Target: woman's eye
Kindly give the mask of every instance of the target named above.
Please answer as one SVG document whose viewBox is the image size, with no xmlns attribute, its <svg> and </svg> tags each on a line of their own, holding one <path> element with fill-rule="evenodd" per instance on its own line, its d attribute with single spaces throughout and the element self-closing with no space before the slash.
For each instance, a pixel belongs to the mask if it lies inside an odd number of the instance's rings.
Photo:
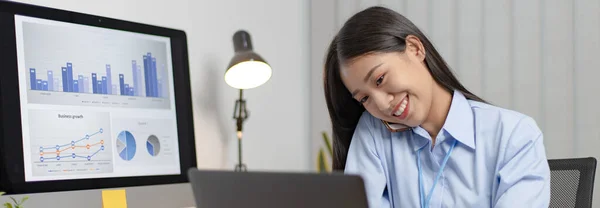
<svg viewBox="0 0 600 208">
<path fill-rule="evenodd" d="M 368 98 L 368 96 L 366 96 L 362 98 L 358 101 L 361 103 L 361 104 L 366 102 Z"/>
<path fill-rule="evenodd" d="M 376 81 L 376 85 L 379 86 L 382 82 L 384 78 L 384 75 L 380 76 Z"/>
</svg>

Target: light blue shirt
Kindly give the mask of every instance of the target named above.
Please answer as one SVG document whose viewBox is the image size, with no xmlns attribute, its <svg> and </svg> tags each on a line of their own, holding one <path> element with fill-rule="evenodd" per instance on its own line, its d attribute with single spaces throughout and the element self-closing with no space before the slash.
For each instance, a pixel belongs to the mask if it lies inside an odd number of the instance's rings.
<svg viewBox="0 0 600 208">
<path fill-rule="evenodd" d="M 417 150 L 424 148 L 420 153 L 424 194 L 430 193 L 431 186 L 450 147 L 456 139 L 457 143 L 451 154 L 441 176 L 434 190 L 429 204 L 431 208 L 461 207 L 507 207 L 548 208 L 550 199 L 550 172 L 543 142 L 543 134 L 533 119 L 521 113 L 466 99 L 462 93 L 455 91 L 446 121 L 436 139 L 432 150 L 431 138 L 427 131 L 419 126 L 403 132 L 390 132 L 381 121 L 365 111 L 360 118 L 350 145 L 345 168 L 346 174 L 357 174 L 363 177 L 370 207 L 420 207 L 420 197 L 417 162 Z"/>
</svg>

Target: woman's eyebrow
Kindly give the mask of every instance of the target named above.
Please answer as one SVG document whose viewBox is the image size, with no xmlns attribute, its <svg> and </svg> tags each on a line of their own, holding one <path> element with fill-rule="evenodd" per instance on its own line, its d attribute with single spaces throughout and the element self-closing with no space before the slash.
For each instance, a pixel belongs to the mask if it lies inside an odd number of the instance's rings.
<svg viewBox="0 0 600 208">
<path fill-rule="evenodd" d="M 371 69 L 370 70 L 366 75 L 364 78 L 364 82 L 366 83 L 367 82 L 369 78 L 375 70 L 383 64 L 384 63 L 381 63 L 375 66 Z"/>
<path fill-rule="evenodd" d="M 379 63 L 379 64 L 371 68 L 364 78 L 363 82 L 364 81 L 366 83 L 376 69 L 380 67 L 383 63 Z M 356 94 L 358 94 L 359 90 L 357 89 L 352 92 L 352 97 L 355 97 Z"/>
</svg>

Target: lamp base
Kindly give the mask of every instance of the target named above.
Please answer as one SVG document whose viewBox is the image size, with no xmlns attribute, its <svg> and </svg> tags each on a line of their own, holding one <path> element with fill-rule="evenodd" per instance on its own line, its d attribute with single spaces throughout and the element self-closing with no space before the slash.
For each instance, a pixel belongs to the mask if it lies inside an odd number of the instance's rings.
<svg viewBox="0 0 600 208">
<path fill-rule="evenodd" d="M 247 168 L 245 164 L 237 164 L 235 167 L 235 172 L 247 172 Z"/>
</svg>

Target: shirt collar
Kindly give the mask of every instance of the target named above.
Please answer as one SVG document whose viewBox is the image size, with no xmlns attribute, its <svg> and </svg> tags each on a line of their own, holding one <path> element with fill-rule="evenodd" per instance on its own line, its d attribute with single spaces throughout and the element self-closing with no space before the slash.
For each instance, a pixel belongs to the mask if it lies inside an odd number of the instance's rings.
<svg viewBox="0 0 600 208">
<path fill-rule="evenodd" d="M 446 118 L 446 120 L 439 134 L 448 134 L 459 142 L 471 148 L 471 149 L 475 149 L 474 122 L 474 116 L 470 105 L 468 101 L 462 93 L 457 90 L 453 93 L 452 101 L 449 112 Z M 415 151 L 423 147 L 428 141 L 422 140 L 413 140 L 414 144 L 414 149 Z M 422 136 L 429 135 L 424 128 L 418 126 L 413 128 L 413 132 Z"/>
</svg>

